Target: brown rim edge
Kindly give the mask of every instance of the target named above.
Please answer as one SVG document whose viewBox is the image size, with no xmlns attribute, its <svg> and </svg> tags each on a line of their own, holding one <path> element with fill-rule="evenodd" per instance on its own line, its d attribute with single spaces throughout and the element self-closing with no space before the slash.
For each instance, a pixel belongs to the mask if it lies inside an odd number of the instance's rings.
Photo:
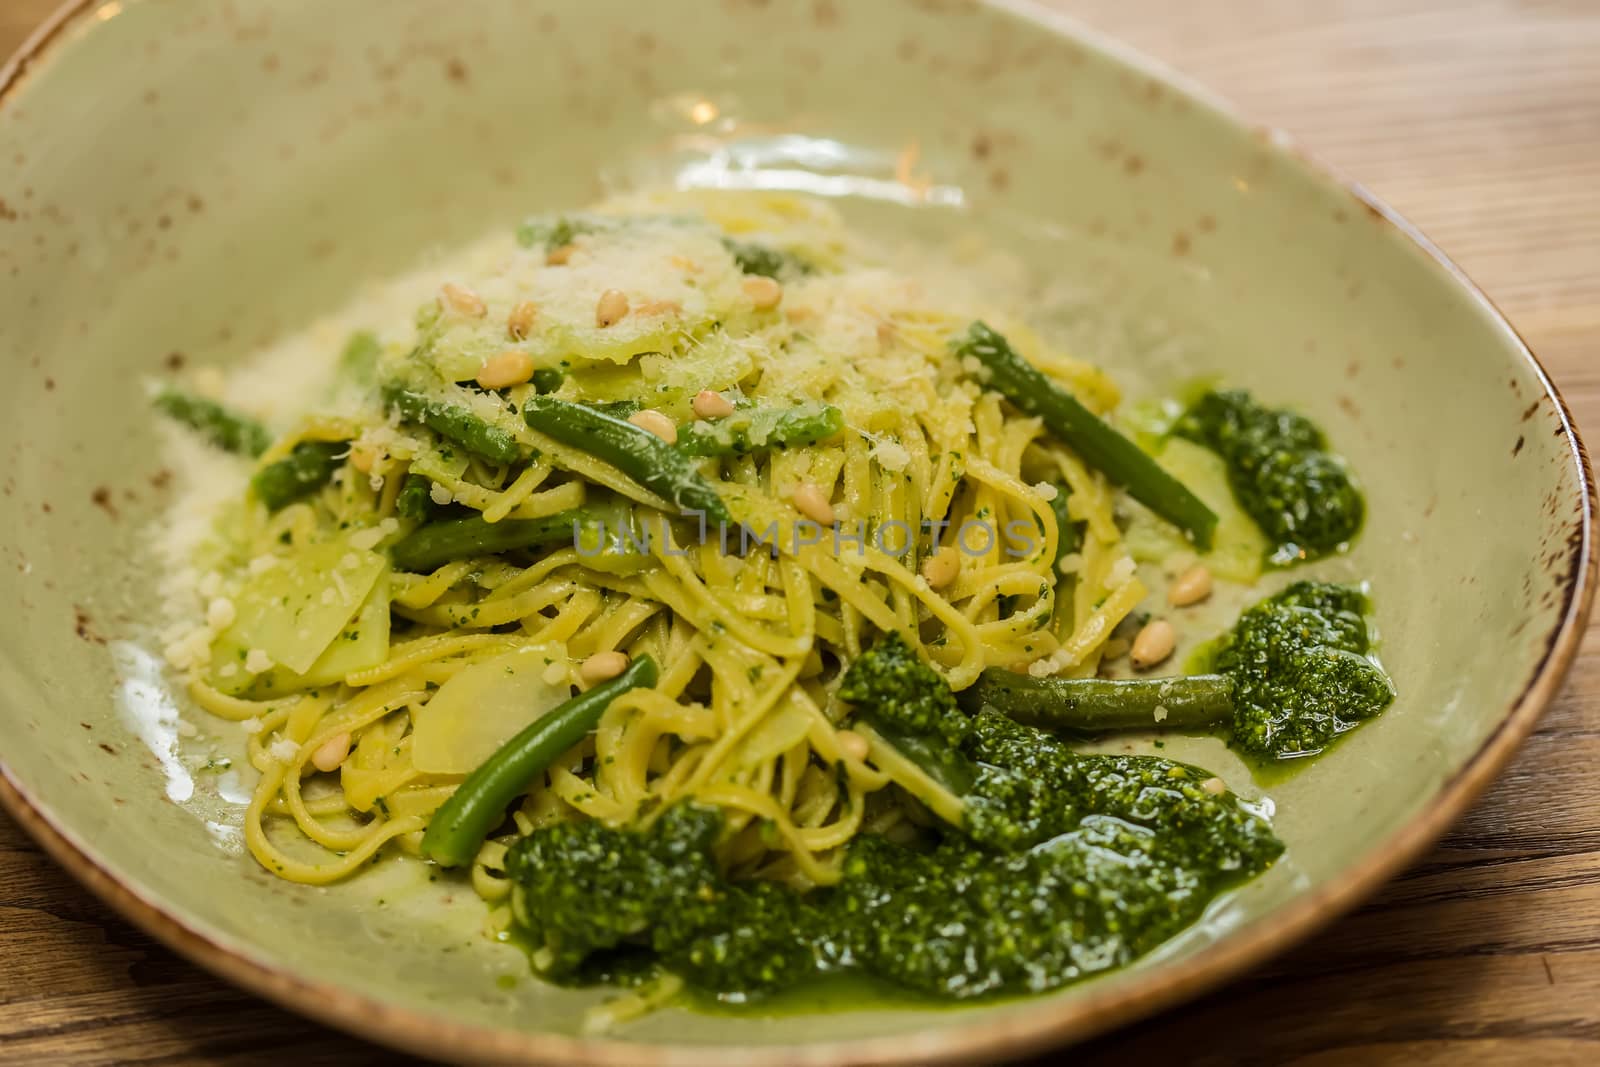
<svg viewBox="0 0 1600 1067">
<path fill-rule="evenodd" d="M 382 1044 L 451 1060 L 589 1065 L 593 1067 L 752 1065 L 896 1064 L 992 1061 L 1091 1036 L 1176 1003 L 1228 980 L 1333 922 L 1420 855 L 1479 797 L 1513 755 L 1558 691 L 1576 653 L 1593 601 L 1600 563 L 1596 555 L 1597 492 L 1589 459 L 1564 398 L 1525 341 L 1490 299 L 1420 231 L 1372 195 L 1273 130 L 1274 147 L 1299 156 L 1304 167 L 1355 197 L 1404 235 L 1508 332 L 1554 405 L 1583 491 L 1577 505 L 1582 534 L 1569 555 L 1561 619 L 1549 634 L 1545 653 L 1508 713 L 1455 775 L 1442 785 L 1429 806 L 1343 874 L 1296 899 L 1271 916 L 1185 959 L 1098 992 L 1093 988 L 1054 1011 L 1038 1009 L 917 1034 L 800 1046 L 665 1046 L 478 1027 L 390 1004 L 266 964 L 239 947 L 221 943 L 122 882 L 90 855 L 0 763 L 0 803 L 59 864 L 116 911 L 180 954 L 220 977 L 293 1011 Z M 1069 18 L 1025 0 L 983 0 L 988 5 L 1056 34 L 1087 43 L 1125 65 L 1180 89 L 1244 131 L 1251 126 L 1235 109 L 1183 75 Z M 0 106 L 23 84 L 28 69 L 100 0 L 66 0 L 0 69 Z"/>
</svg>

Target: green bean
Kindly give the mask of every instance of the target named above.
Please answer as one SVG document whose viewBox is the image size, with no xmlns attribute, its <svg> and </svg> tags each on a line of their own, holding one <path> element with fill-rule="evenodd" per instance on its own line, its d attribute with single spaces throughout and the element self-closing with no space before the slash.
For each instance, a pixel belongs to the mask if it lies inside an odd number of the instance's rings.
<svg viewBox="0 0 1600 1067">
<path fill-rule="evenodd" d="M 421 474 L 407 473 L 401 489 L 396 499 L 396 510 L 401 517 L 419 520 L 427 520 L 435 514 L 437 507 L 432 498 L 432 481 Z"/>
<path fill-rule="evenodd" d="M 639 401 L 631 399 L 621 399 L 608 401 L 583 401 L 583 406 L 616 419 L 626 420 L 631 416 L 642 410 L 643 406 Z"/>
<path fill-rule="evenodd" d="M 540 547 L 574 539 L 577 528 L 588 522 L 587 514 L 574 508 L 536 519 L 506 519 L 491 524 L 479 516 L 429 523 L 413 531 L 391 547 L 391 559 L 396 569 L 414 573 L 428 572 L 445 563 L 460 559 L 493 555 L 504 552 Z"/>
<path fill-rule="evenodd" d="M 1040 678 L 991 667 L 983 671 L 975 684 L 958 694 L 958 701 L 970 711 L 986 706 L 1017 721 L 1037 727 L 1094 733 L 1130 729 L 1191 729 L 1228 724 L 1233 711 L 1234 682 L 1227 677 L 1215 674 L 1135 679 L 1080 679 Z"/>
<path fill-rule="evenodd" d="M 524 401 L 523 416 L 530 427 L 568 445 L 584 451 L 617 468 L 622 473 L 685 510 L 702 515 L 710 522 L 731 523 L 731 517 L 712 484 L 701 475 L 694 460 L 646 429 L 585 406 L 549 397 L 531 396 Z"/>
<path fill-rule="evenodd" d="M 580 214 L 563 216 L 538 216 L 530 218 L 521 223 L 516 232 L 517 242 L 524 248 L 542 247 L 548 251 L 570 244 L 579 236 L 615 230 L 625 225 L 627 220 L 618 218 Z"/>
<path fill-rule="evenodd" d="M 264 426 L 250 418 L 231 411 L 212 401 L 167 387 L 153 399 L 154 405 L 165 414 L 203 434 L 211 443 L 226 451 L 251 457 L 260 456 L 271 444 L 271 435 Z"/>
<path fill-rule="evenodd" d="M 360 384 L 369 384 L 374 380 L 378 359 L 383 349 L 377 336 L 369 331 L 358 331 L 348 338 L 340 356 L 339 373 L 345 379 Z"/>
<path fill-rule="evenodd" d="M 812 272 L 811 266 L 790 252 L 751 242 L 743 242 L 725 238 L 722 243 L 734 258 L 741 271 L 746 274 L 763 276 L 775 279 L 785 275 L 803 276 Z"/>
<path fill-rule="evenodd" d="M 385 400 L 405 418 L 423 424 L 440 436 L 455 443 L 467 451 L 496 463 L 511 464 L 522 459 L 522 450 L 514 436 L 505 430 L 486 421 L 463 406 L 422 394 L 399 385 L 392 384 L 384 389 Z"/>
<path fill-rule="evenodd" d="M 565 376 L 560 369 L 552 367 L 542 367 L 534 371 L 531 380 L 536 392 L 542 395 L 554 392 L 561 387 Z"/>
<path fill-rule="evenodd" d="M 786 408 L 757 408 L 738 411 L 726 418 L 691 422 L 679 427 L 678 449 L 688 455 L 699 457 L 721 457 L 743 455 L 753 452 L 807 445 L 832 437 L 843 429 L 844 419 L 839 408 L 819 403 L 805 403 Z"/>
<path fill-rule="evenodd" d="M 1058 540 L 1051 570 L 1052 581 L 1056 590 L 1052 612 L 1052 624 L 1058 631 L 1062 628 L 1071 629 L 1073 611 L 1072 596 L 1075 580 L 1063 574 L 1060 566 L 1063 559 L 1081 548 L 1082 542 L 1081 530 L 1070 514 L 1069 505 L 1071 490 L 1064 481 L 1055 481 L 1050 483 L 1056 492 L 1049 502 L 1056 521 L 1058 532 Z"/>
<path fill-rule="evenodd" d="M 349 450 L 349 442 L 329 442 L 315 441 L 296 444 L 288 456 L 259 470 L 252 479 L 252 485 L 257 495 L 271 511 L 275 511 L 320 489 L 327 484 Z"/>
<path fill-rule="evenodd" d="M 1056 491 L 1049 504 L 1055 517 L 1058 530 L 1058 542 L 1052 570 L 1055 580 L 1059 582 L 1061 575 L 1059 564 L 1064 557 L 1079 550 L 1081 546 L 1081 532 L 1075 520 L 1070 516 L 1068 505 L 1071 489 L 1063 482 L 1058 481 L 1050 483 Z"/>
<path fill-rule="evenodd" d="M 1050 432 L 1078 453 L 1087 464 L 1127 490 L 1130 495 L 1187 533 L 1198 548 L 1209 549 L 1218 517 L 1198 498 L 1131 441 L 1084 407 L 1074 396 L 1052 382 L 1017 353 L 1003 336 L 981 322 L 974 322 L 955 348 L 958 357 L 975 357 L 989 371 L 985 386 L 999 393 L 1024 414 L 1040 417 Z"/>
<path fill-rule="evenodd" d="M 489 834 L 505 817 L 506 810 L 549 766 L 593 730 L 613 699 L 635 688 L 654 686 L 658 676 L 657 665 L 649 655 L 640 655 L 620 675 L 564 702 L 525 728 L 476 769 L 434 814 L 424 835 L 421 848 L 424 855 L 445 867 L 459 867 L 470 863 Z"/>
</svg>

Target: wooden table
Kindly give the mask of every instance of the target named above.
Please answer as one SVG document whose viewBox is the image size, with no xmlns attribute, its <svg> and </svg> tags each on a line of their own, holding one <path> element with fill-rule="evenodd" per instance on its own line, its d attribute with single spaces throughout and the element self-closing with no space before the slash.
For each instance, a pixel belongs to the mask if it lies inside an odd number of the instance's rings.
<svg viewBox="0 0 1600 1067">
<path fill-rule="evenodd" d="M 1052 0 L 1091 22 L 1176 65 L 1234 100 L 1248 115 L 1293 131 L 1315 151 L 1372 188 L 1430 234 L 1499 302 L 1549 368 L 1591 438 L 1600 441 L 1600 2 L 1592 0 Z M 1590 630 L 1567 688 L 1504 778 L 1436 851 L 1358 912 L 1271 966 L 1199 1002 L 1093 1043 L 1082 1055 L 1092 1063 L 1213 1062 L 1600 1063 L 1600 776 L 1600 640 Z M 394 1057 L 256 1001 L 178 959 L 89 897 L 0 815 L 0 1062 L 354 1063 Z M 0 7 L 0 52 L 12 50 L 55 0 L 5 0 Z"/>
</svg>

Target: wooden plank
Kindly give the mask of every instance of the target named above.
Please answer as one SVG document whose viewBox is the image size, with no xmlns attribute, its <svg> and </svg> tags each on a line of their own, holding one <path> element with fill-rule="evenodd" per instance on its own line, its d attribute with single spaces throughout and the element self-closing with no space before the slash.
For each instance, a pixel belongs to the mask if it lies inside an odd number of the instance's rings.
<svg viewBox="0 0 1600 1067">
<path fill-rule="evenodd" d="M 1600 6 L 1588 0 L 1244 0 L 1051 0 L 1058 6 L 1168 61 L 1230 98 L 1255 119 L 1289 129 L 1310 149 L 1376 191 L 1429 233 L 1497 300 L 1539 353 L 1585 427 L 1600 424 Z M 1282 1063 L 1573 1064 L 1600 1062 L 1600 797 L 1592 769 L 1600 764 L 1600 636 L 1589 633 L 1567 688 L 1509 772 L 1437 850 L 1345 921 L 1257 973 L 1191 1005 L 1089 1044 L 1080 1054 L 1088 1062 Z M 256 1001 L 175 958 L 92 900 L 0 816 L 0 1062 L 303 1064 L 395 1062 L 389 1055 Z M 10 50 L 53 5 L 52 0 L 6 0 L 0 7 L 0 50 Z"/>
</svg>

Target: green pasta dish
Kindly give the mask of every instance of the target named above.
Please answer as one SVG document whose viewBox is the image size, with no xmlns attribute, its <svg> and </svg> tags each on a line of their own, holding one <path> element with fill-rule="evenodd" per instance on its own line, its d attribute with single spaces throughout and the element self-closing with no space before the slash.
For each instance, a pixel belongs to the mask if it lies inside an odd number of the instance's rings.
<svg viewBox="0 0 1600 1067">
<path fill-rule="evenodd" d="M 1040 992 L 1128 964 L 1196 921 L 1214 900 L 1269 869 L 1283 850 L 1267 815 L 1212 771 L 1152 754 L 1105 753 L 1103 735 L 1215 734 L 1258 765 L 1313 757 L 1389 705 L 1395 693 L 1372 648 L 1366 590 L 1293 574 L 1298 563 L 1341 553 L 1359 533 L 1366 507 L 1357 482 L 1317 425 L 1237 389 L 1183 389 L 1163 421 L 1123 414 L 1117 383 L 1029 329 L 1023 317 L 924 278 L 851 230 L 826 203 L 786 195 L 678 192 L 611 202 L 584 213 L 535 217 L 428 289 L 423 305 L 320 349 L 320 385 L 289 380 L 276 407 L 227 382 L 172 381 L 155 395 L 178 446 L 215 452 L 221 487 L 194 541 L 167 658 L 201 709 L 246 724 L 256 780 L 242 830 L 254 861 L 285 880 L 316 885 L 357 878 L 379 856 L 408 855 L 483 897 L 491 935 L 526 946 L 533 970 L 549 982 L 619 986 L 596 1026 L 684 997 L 748 1003 L 829 975 L 851 975 L 949 1002 Z"/>
</svg>

